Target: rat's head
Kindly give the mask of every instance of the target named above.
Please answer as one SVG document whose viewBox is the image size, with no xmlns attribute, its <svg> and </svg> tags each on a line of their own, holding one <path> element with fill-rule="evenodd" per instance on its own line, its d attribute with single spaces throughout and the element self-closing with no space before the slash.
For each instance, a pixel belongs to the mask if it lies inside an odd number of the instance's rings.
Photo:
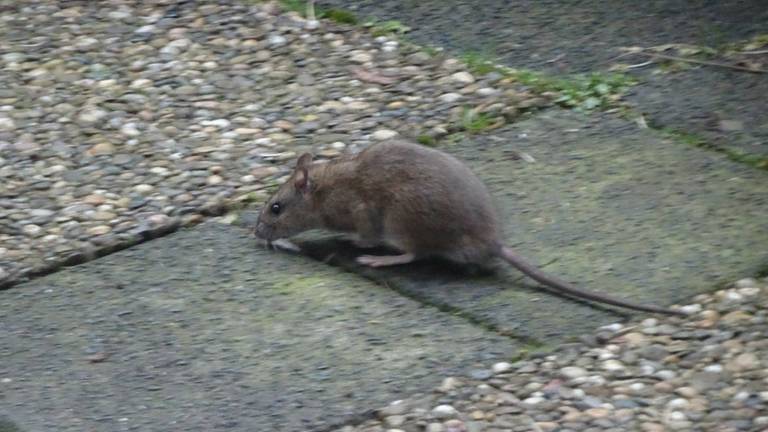
<svg viewBox="0 0 768 432">
<path fill-rule="evenodd" d="M 309 173 L 312 157 L 309 153 L 305 153 L 298 160 L 294 171 L 289 180 L 282 184 L 275 194 L 269 199 L 261 210 L 255 230 L 255 234 L 259 237 L 270 241 L 295 235 L 315 227 L 313 221 L 313 212 L 311 204 L 311 192 L 314 185 L 310 182 Z"/>
</svg>

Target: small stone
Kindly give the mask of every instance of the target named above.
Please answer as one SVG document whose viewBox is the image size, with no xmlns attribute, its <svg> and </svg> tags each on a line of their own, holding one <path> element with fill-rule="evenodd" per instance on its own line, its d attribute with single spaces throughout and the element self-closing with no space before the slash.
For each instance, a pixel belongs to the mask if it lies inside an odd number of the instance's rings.
<svg viewBox="0 0 768 432">
<path fill-rule="evenodd" d="M 584 413 L 593 418 L 604 418 L 610 415 L 610 410 L 609 410 L 605 408 L 591 408 L 586 410 L 585 409 Z"/>
<path fill-rule="evenodd" d="M 750 320 L 753 316 L 748 313 L 740 310 L 736 310 L 728 313 L 721 317 L 721 322 L 731 325 L 738 324 L 742 322 L 746 322 Z"/>
<path fill-rule="evenodd" d="M 647 346 L 640 349 L 639 354 L 642 358 L 655 361 L 659 361 L 665 358 L 669 354 L 667 350 L 662 345 L 656 344 L 651 345 Z"/>
<path fill-rule="evenodd" d="M 440 423 L 433 423 L 435 422 L 427 424 L 425 431 L 426 432 L 443 432 L 445 431 L 444 426 Z"/>
<path fill-rule="evenodd" d="M 87 152 L 90 156 L 109 155 L 114 153 L 115 149 L 112 143 L 106 142 L 96 144 L 90 148 Z"/>
<path fill-rule="evenodd" d="M 621 362 L 620 361 L 611 359 L 604 362 L 602 366 L 604 370 L 611 371 L 616 371 L 623 370 L 625 369 L 625 365 Z"/>
<path fill-rule="evenodd" d="M 154 190 L 154 186 L 153 186 L 149 184 L 141 184 L 134 186 L 133 190 L 141 194 L 146 194 L 151 192 Z"/>
<path fill-rule="evenodd" d="M 111 220 L 116 218 L 117 216 L 115 213 L 106 211 L 96 211 L 91 215 L 91 219 L 101 221 L 106 221 Z"/>
<path fill-rule="evenodd" d="M 273 34 L 268 37 L 268 42 L 270 46 L 276 47 L 284 45 L 287 43 L 287 39 L 283 36 L 281 35 Z"/>
<path fill-rule="evenodd" d="M 739 280 L 734 284 L 736 288 L 748 288 L 757 287 L 759 286 L 756 280 L 752 278 L 744 278 Z"/>
<path fill-rule="evenodd" d="M 460 71 L 455 73 L 451 75 L 451 79 L 456 82 L 464 84 L 470 84 L 475 82 L 475 78 L 468 72 L 464 71 Z"/>
<path fill-rule="evenodd" d="M 494 374 L 500 374 L 509 371 L 512 367 L 511 363 L 505 362 L 497 362 L 499 363 L 495 363 L 492 367 L 492 370 Z"/>
<path fill-rule="evenodd" d="M 401 426 L 405 423 L 406 418 L 404 416 L 400 415 L 392 415 L 384 418 L 384 423 L 387 427 L 394 428 Z"/>
<path fill-rule="evenodd" d="M 556 422 L 547 421 L 545 422 L 536 422 L 535 425 L 537 426 L 537 430 L 539 430 L 543 432 L 548 432 L 553 431 L 559 428 L 561 426 Z"/>
<path fill-rule="evenodd" d="M 721 131 L 728 132 L 740 131 L 743 130 L 743 122 L 738 120 L 721 120 L 719 123 L 719 127 Z"/>
<path fill-rule="evenodd" d="M 679 398 L 675 398 L 677 399 L 673 399 L 667 403 L 667 407 L 671 409 L 683 409 L 687 408 L 690 404 L 687 399 Z"/>
<path fill-rule="evenodd" d="M 46 209 L 32 209 L 28 211 L 30 215 L 31 216 L 35 218 L 48 218 L 54 215 L 56 213 L 52 210 Z"/>
<path fill-rule="evenodd" d="M 721 382 L 722 378 L 722 374 L 718 372 L 703 371 L 701 372 L 693 373 L 689 379 L 690 385 L 695 389 L 700 392 L 706 391 L 713 388 L 717 387 Z"/>
<path fill-rule="evenodd" d="M 539 404 L 545 401 L 546 400 L 542 397 L 538 396 L 533 396 L 523 400 L 522 403 L 530 406 L 534 406 Z"/>
<path fill-rule="evenodd" d="M 153 83 L 153 81 L 149 79 L 144 78 L 140 78 L 135 80 L 131 82 L 130 87 L 136 89 L 140 89 L 152 87 Z"/>
<path fill-rule="evenodd" d="M 33 134 L 22 134 L 19 138 L 13 145 L 14 149 L 21 151 L 32 151 L 37 150 L 41 147 L 35 140 Z"/>
<path fill-rule="evenodd" d="M 78 114 L 77 120 L 80 124 L 84 126 L 93 126 L 104 119 L 108 114 L 107 112 L 101 109 L 94 107 L 87 107 Z"/>
<path fill-rule="evenodd" d="M 221 184 L 224 180 L 221 176 L 217 175 L 211 175 L 213 176 L 209 176 L 206 180 L 207 185 L 216 185 Z"/>
<path fill-rule="evenodd" d="M 670 370 L 659 370 L 653 375 L 663 380 L 668 381 L 673 379 L 678 376 L 677 375 L 674 371 Z"/>
<path fill-rule="evenodd" d="M 758 358 L 755 354 L 750 352 L 741 354 L 734 358 L 730 361 L 725 364 L 725 369 L 731 372 L 742 372 L 757 369 L 761 366 Z"/>
<path fill-rule="evenodd" d="M 127 123 L 120 127 L 120 132 L 127 137 L 135 137 L 141 135 L 141 133 L 138 129 L 136 124 L 134 123 Z"/>
<path fill-rule="evenodd" d="M 350 58 L 350 60 L 356 63 L 360 63 L 361 64 L 370 62 L 374 59 L 373 58 L 370 54 L 363 52 L 358 52 L 353 54 Z"/>
<path fill-rule="evenodd" d="M 386 129 L 382 129 L 375 131 L 371 136 L 374 140 L 378 141 L 382 141 L 391 139 L 398 135 L 398 132 L 392 130 Z"/>
<path fill-rule="evenodd" d="M 437 389 L 442 392 L 447 393 L 461 386 L 463 384 L 459 380 L 453 377 L 448 377 L 443 380 L 441 384 Z"/>
<path fill-rule="evenodd" d="M 666 432 L 666 428 L 664 425 L 657 423 L 645 422 L 640 425 L 641 428 L 643 432 Z"/>
<path fill-rule="evenodd" d="M 647 342 L 648 338 L 644 334 L 637 332 L 631 332 L 626 334 L 621 337 L 628 345 L 633 346 L 638 346 L 643 345 Z"/>
<path fill-rule="evenodd" d="M 445 428 L 445 432 L 466 432 L 467 430 L 466 425 L 460 420 L 456 419 L 452 419 L 445 422 L 444 424 Z"/>
<path fill-rule="evenodd" d="M 444 405 L 439 405 L 432 409 L 431 413 L 435 418 L 440 419 L 446 419 L 455 417 L 458 413 L 456 409 L 452 405 L 442 404 Z"/>
<path fill-rule="evenodd" d="M 3 116 L 0 116 L 0 132 L 6 132 L 15 130 L 16 126 L 14 120 L 11 118 Z"/>
<path fill-rule="evenodd" d="M 476 380 L 486 380 L 488 379 L 493 375 L 491 370 L 485 369 L 474 369 L 469 371 L 469 377 Z"/>
<path fill-rule="evenodd" d="M 699 393 L 696 389 L 692 387 L 684 386 L 685 387 L 680 387 L 676 389 L 675 388 L 675 393 L 690 399 L 696 397 Z"/>
<path fill-rule="evenodd" d="M 575 366 L 569 366 L 561 369 L 560 372 L 562 376 L 568 379 L 580 378 L 585 376 L 589 373 L 585 369 Z"/>
<path fill-rule="evenodd" d="M 231 124 L 229 120 L 222 118 L 219 119 L 204 121 L 203 120 L 200 124 L 203 126 L 210 126 L 215 127 L 220 129 L 224 129 L 228 128 Z"/>
<path fill-rule="evenodd" d="M 83 203 L 91 205 L 96 206 L 104 204 L 106 200 L 104 196 L 100 194 L 90 194 L 83 198 Z"/>
<path fill-rule="evenodd" d="M 105 225 L 99 225 L 90 228 L 86 230 L 86 233 L 93 236 L 97 236 L 104 235 L 112 231 L 112 227 Z"/>
<path fill-rule="evenodd" d="M 171 219 L 169 216 L 161 213 L 151 215 L 146 218 L 147 222 L 152 226 L 163 226 L 169 223 Z"/>
<path fill-rule="evenodd" d="M 485 414 L 483 411 L 479 410 L 475 410 L 470 413 L 470 417 L 475 420 L 481 420 L 485 419 Z"/>
<path fill-rule="evenodd" d="M 699 304 L 689 304 L 691 305 L 686 305 L 679 308 L 680 311 L 687 314 L 695 314 L 701 312 L 702 308 L 703 307 Z"/>
<path fill-rule="evenodd" d="M 438 97 L 438 100 L 445 103 L 451 103 L 455 102 L 459 100 L 463 97 L 461 94 L 455 93 L 447 93 Z"/>
<path fill-rule="evenodd" d="M 395 401 L 378 411 L 380 416 L 381 417 L 385 417 L 390 416 L 401 415 L 405 414 L 408 410 L 409 406 L 402 401 Z"/>
<path fill-rule="evenodd" d="M 284 120 L 278 120 L 273 123 L 273 126 L 281 129 L 285 131 L 289 131 L 294 128 L 294 124 L 288 121 Z"/>
<path fill-rule="evenodd" d="M 498 90 L 494 88 L 485 87 L 477 90 L 476 93 L 480 96 L 486 97 L 489 96 L 499 93 L 499 90 Z"/>
<path fill-rule="evenodd" d="M 34 224 L 27 224 L 22 227 L 22 232 L 26 235 L 30 237 L 36 237 L 42 234 L 43 233 L 43 229 L 39 226 Z"/>
</svg>

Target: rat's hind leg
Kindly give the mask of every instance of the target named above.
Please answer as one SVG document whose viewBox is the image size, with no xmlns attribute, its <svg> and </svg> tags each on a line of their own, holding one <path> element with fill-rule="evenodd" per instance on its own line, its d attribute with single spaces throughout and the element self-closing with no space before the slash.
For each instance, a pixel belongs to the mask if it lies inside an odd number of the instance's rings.
<svg viewBox="0 0 768 432">
<path fill-rule="evenodd" d="M 409 253 L 405 253 L 400 255 L 386 255 L 382 256 L 364 255 L 357 257 L 356 262 L 372 267 L 378 267 L 396 265 L 409 263 L 415 260 L 416 258 L 415 254 Z"/>
</svg>

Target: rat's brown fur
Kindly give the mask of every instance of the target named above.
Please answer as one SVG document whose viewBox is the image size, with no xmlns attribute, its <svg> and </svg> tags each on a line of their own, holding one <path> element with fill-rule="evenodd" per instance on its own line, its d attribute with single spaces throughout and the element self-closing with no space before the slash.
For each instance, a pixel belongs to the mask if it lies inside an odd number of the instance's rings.
<svg viewBox="0 0 768 432">
<path fill-rule="evenodd" d="M 387 245 L 402 251 L 403 255 L 358 257 L 358 262 L 375 267 L 400 264 L 431 256 L 441 257 L 458 263 L 485 266 L 495 258 L 502 258 L 532 278 L 561 292 L 583 298 L 638 310 L 666 313 L 678 312 L 653 306 L 638 305 L 576 288 L 566 282 L 545 274 L 501 243 L 502 234 L 491 197 L 483 183 L 459 160 L 438 150 L 402 141 L 388 141 L 371 146 L 357 155 L 325 163 L 312 163 L 310 154 L 302 155 L 292 176 L 269 200 L 260 214 L 256 229 L 257 236 L 270 240 L 289 237 L 311 229 L 322 229 L 353 234 L 361 246 Z M 280 208 L 276 215 L 272 210 L 277 203 Z"/>
</svg>

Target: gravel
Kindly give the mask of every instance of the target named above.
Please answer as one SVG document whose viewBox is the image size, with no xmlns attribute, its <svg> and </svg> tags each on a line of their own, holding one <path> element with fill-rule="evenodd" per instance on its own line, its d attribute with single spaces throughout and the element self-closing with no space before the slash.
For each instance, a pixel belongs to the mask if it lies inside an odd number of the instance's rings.
<svg viewBox="0 0 768 432">
<path fill-rule="evenodd" d="M 237 1 L 201 2 L 138 2 L 116 0 L 108 2 L 18 2 L 0 0 L 3 13 L 0 29 L 0 216 L 0 287 L 31 272 L 94 254 L 94 249 L 132 243 L 183 224 L 191 224 L 243 202 L 257 203 L 267 196 L 266 188 L 280 178 L 299 152 L 310 148 L 326 159 L 392 137 L 440 136 L 452 130 L 467 105 L 511 118 L 523 110 L 516 107 L 548 104 L 544 99 L 495 74 L 477 76 L 455 59 L 433 56 L 389 38 L 371 36 L 366 29 L 338 26 L 330 22 L 309 22 L 292 13 L 284 14 L 274 4 Z"/>
<path fill-rule="evenodd" d="M 615 324 L 595 329 L 596 334 L 609 334 L 602 344 L 573 343 L 511 363 L 503 362 L 488 367 L 494 374 L 481 380 L 475 376 L 447 377 L 433 392 L 398 401 L 378 411 L 374 419 L 338 428 L 337 432 L 364 432 L 393 431 L 386 422 L 387 414 L 396 406 L 398 418 L 397 431 L 544 431 L 633 430 L 649 432 L 679 430 L 722 431 L 761 431 L 768 425 L 768 328 L 768 278 L 760 281 L 749 278 L 740 280 L 728 289 L 694 297 L 694 303 L 680 307 L 694 312 L 688 317 L 650 318 L 622 324 Z M 740 316 L 738 320 L 725 319 L 734 315 Z"/>
</svg>

